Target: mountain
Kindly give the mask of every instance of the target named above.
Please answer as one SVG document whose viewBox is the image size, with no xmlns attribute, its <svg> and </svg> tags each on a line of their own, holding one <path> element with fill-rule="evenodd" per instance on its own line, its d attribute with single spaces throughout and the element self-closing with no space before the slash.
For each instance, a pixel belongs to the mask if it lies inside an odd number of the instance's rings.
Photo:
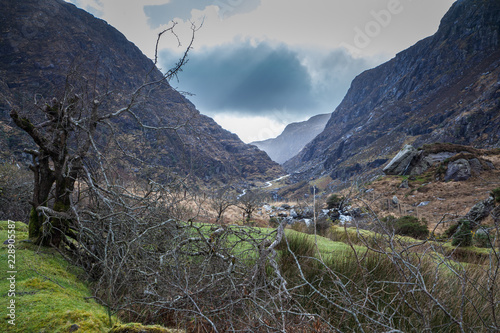
<svg viewBox="0 0 500 333">
<path fill-rule="evenodd" d="M 267 153 L 271 158 L 272 160 L 282 164 L 297 154 L 308 143 L 324 130 L 326 124 L 332 114 L 323 114 L 312 117 L 307 121 L 288 124 L 283 132 L 278 137 L 261 141 L 253 142 L 251 143 Z"/>
<path fill-rule="evenodd" d="M 295 172 L 298 178 L 329 176 L 334 179 L 345 179 L 357 173 L 381 167 L 407 143 L 417 147 L 426 143 L 443 142 L 473 146 L 479 148 L 491 148 L 500 147 L 500 0 L 458 0 L 444 17 L 436 34 L 421 41 L 396 55 L 393 59 L 356 77 L 342 102 L 333 113 L 324 130 L 295 157 L 283 165 L 290 172 Z"/>
<path fill-rule="evenodd" d="M 22 149 L 31 143 L 31 139 L 15 127 L 9 116 L 12 107 L 27 108 L 37 99 L 61 96 L 68 87 L 68 77 L 73 78 L 69 85 L 85 81 L 92 91 L 100 93 L 109 92 L 106 107 L 112 110 L 127 104 L 133 91 L 146 82 L 161 81 L 162 74 L 144 54 L 118 31 L 105 22 L 70 4 L 60 0 L 0 0 L 0 116 L 0 160 L 23 159 Z M 248 180 L 271 179 L 282 173 L 282 168 L 254 146 L 244 144 L 237 136 L 223 129 L 212 119 L 201 114 L 190 101 L 165 82 L 155 85 L 147 86 L 134 108 L 141 122 L 149 126 L 168 126 L 178 128 L 167 132 L 145 131 L 129 116 L 119 117 L 120 138 L 125 148 L 152 164 L 171 167 L 178 173 L 191 173 L 206 181 L 216 180 L 225 181 L 229 179 Z"/>
</svg>

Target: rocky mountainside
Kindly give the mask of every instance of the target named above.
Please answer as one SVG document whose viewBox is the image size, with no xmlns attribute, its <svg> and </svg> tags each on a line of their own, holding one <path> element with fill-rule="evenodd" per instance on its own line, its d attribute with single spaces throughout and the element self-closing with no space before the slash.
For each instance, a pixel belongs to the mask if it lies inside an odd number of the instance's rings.
<svg viewBox="0 0 500 333">
<path fill-rule="evenodd" d="M 324 130 L 326 124 L 332 114 L 323 114 L 312 117 L 308 121 L 293 123 L 289 124 L 278 137 L 261 141 L 251 143 L 267 153 L 271 158 L 272 160 L 282 164 L 300 152 L 304 147 L 320 133 Z"/>
<path fill-rule="evenodd" d="M 94 92 L 108 91 L 109 98 L 106 106 L 110 109 L 122 107 L 128 102 L 133 91 L 146 82 L 161 80 L 162 74 L 147 57 L 118 31 L 105 22 L 72 5 L 60 0 L 0 0 L 0 103 L 0 159 L 22 158 L 22 149 L 31 142 L 29 137 L 17 129 L 9 117 L 9 110 L 15 106 L 22 110 L 32 105 L 34 99 L 60 97 L 68 83 L 69 73 L 73 73 L 73 85 L 76 78 L 91 84 Z M 166 81 L 148 90 L 134 108 L 142 123 L 151 126 L 170 126 L 179 128 L 168 133 L 149 131 L 139 139 L 144 132 L 129 116 L 119 119 L 122 132 L 120 136 L 124 145 L 152 164 L 172 167 L 181 173 L 189 172 L 206 181 L 215 180 L 224 181 L 228 178 L 239 180 L 273 179 L 282 172 L 282 168 L 254 146 L 244 144 L 237 136 L 223 129 L 210 118 L 200 114 L 192 103 L 172 88 Z"/>
<path fill-rule="evenodd" d="M 361 74 L 353 81 L 345 98 L 334 112 L 325 129 L 295 157 L 285 164 L 287 171 L 297 173 L 298 178 L 330 176 L 334 179 L 345 178 L 362 171 L 381 167 L 407 143 L 417 147 L 426 143 L 446 142 L 484 148 L 500 147 L 500 2 L 496 0 L 460 0 L 455 3 L 444 17 L 436 34 L 399 53 L 394 59 Z"/>
</svg>

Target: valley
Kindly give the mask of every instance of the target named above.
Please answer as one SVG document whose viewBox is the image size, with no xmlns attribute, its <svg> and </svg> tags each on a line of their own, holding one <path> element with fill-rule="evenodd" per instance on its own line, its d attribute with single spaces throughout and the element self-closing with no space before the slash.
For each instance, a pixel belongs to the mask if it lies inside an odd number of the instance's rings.
<svg viewBox="0 0 500 333">
<path fill-rule="evenodd" d="M 278 138 L 246 144 L 203 113 L 173 85 L 186 65 L 200 27 L 191 22 L 191 43 L 171 69 L 159 69 L 158 58 L 151 59 L 107 22 L 63 0 L 0 0 L 0 238 L 0 269 L 11 278 L 2 280 L 2 305 L 16 303 L 15 311 L 2 312 L 1 332 L 97 332 L 108 333 L 235 332 L 500 332 L 500 3 L 496 0 L 458 0 L 452 5 L 435 34 L 398 53 L 393 59 L 357 75 L 339 106 L 332 113 L 317 115 L 304 122 L 289 124 Z M 27 34 L 27 18 L 46 17 L 35 22 L 36 29 Z M 177 38 L 177 23 L 172 22 L 163 31 Z M 285 50 L 292 64 L 304 64 L 289 50 Z"/>
</svg>

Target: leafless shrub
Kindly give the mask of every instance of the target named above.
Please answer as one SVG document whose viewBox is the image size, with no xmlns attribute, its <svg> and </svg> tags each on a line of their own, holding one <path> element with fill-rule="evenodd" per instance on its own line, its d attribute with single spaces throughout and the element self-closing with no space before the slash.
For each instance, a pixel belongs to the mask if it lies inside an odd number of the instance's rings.
<svg viewBox="0 0 500 333">
<path fill-rule="evenodd" d="M 30 200 L 33 189 L 32 178 L 29 171 L 24 169 L 20 166 L 8 163 L 0 164 L 0 219 L 6 220 L 7 219 L 27 222 L 30 209 Z"/>
</svg>

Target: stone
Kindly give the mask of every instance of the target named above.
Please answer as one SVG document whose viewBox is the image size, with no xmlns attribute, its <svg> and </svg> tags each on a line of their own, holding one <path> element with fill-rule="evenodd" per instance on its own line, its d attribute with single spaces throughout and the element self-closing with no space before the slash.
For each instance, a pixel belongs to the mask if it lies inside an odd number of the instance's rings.
<svg viewBox="0 0 500 333">
<path fill-rule="evenodd" d="M 467 160 L 463 159 L 459 159 L 456 161 L 452 162 L 448 164 L 448 168 L 445 177 L 445 181 L 451 181 L 449 180 L 459 181 L 463 181 L 468 180 L 471 176 L 471 168 L 470 164 Z"/>
<path fill-rule="evenodd" d="M 350 216 L 342 215 L 341 214 L 339 220 L 341 225 L 344 225 L 352 222 L 353 220 L 354 219 Z"/>
<path fill-rule="evenodd" d="M 399 203 L 399 198 L 398 200 L 397 196 L 394 195 L 392 199 L 392 203 L 395 205 L 398 205 Z"/>
<path fill-rule="evenodd" d="M 426 206 L 430 204 L 430 201 L 425 201 L 420 203 L 419 203 L 417 207 L 421 207 Z"/>
<path fill-rule="evenodd" d="M 495 222 L 499 222 L 500 220 L 500 206 L 496 206 L 491 212 L 491 214 Z"/>
<path fill-rule="evenodd" d="M 471 174 L 474 176 L 479 176 L 483 170 L 481 163 L 477 158 L 472 159 L 468 160 L 469 163 L 471 168 Z"/>
<path fill-rule="evenodd" d="M 314 216 L 314 211 L 312 207 L 307 207 L 303 208 L 301 213 L 300 215 L 304 218 L 308 219 L 312 219 Z"/>
<path fill-rule="evenodd" d="M 299 217 L 299 216 L 295 210 L 296 209 L 291 209 L 289 212 L 289 216 L 295 219 Z"/>
<path fill-rule="evenodd" d="M 69 332 L 74 332 L 78 330 L 79 330 L 80 327 L 78 326 L 80 325 L 74 324 L 69 328 Z"/>
<path fill-rule="evenodd" d="M 273 210 L 271 206 L 266 204 L 266 205 L 263 206 L 263 209 L 268 212 L 271 212 Z"/>
<path fill-rule="evenodd" d="M 337 209 L 333 209 L 329 211 L 328 216 L 331 219 L 335 221 L 336 220 L 338 220 L 341 214 L 340 213 Z"/>
<path fill-rule="evenodd" d="M 361 217 L 363 214 L 363 210 L 360 208 L 355 208 L 350 211 L 350 215 L 353 217 Z"/>
<path fill-rule="evenodd" d="M 494 210 L 495 206 L 495 201 L 493 197 L 490 197 L 481 201 L 474 205 L 466 215 L 466 219 L 468 219 L 471 223 L 471 227 L 473 228 L 476 226 Z"/>
<path fill-rule="evenodd" d="M 420 175 L 424 173 L 426 171 L 433 165 L 433 161 L 427 157 L 422 158 L 415 158 L 416 162 L 415 164 L 411 163 L 411 164 L 408 168 L 405 174 L 416 175 Z M 420 154 L 416 156 L 418 157 L 421 155 Z"/>
<path fill-rule="evenodd" d="M 418 154 L 418 150 L 414 148 L 414 147 L 410 145 L 406 145 L 389 163 L 385 168 L 384 166 L 383 172 L 387 175 L 402 175 L 406 174 L 410 165 Z"/>
<path fill-rule="evenodd" d="M 404 179 L 400 185 L 399 188 L 409 189 L 407 188 L 409 188 L 409 184 L 408 179 Z"/>
</svg>

